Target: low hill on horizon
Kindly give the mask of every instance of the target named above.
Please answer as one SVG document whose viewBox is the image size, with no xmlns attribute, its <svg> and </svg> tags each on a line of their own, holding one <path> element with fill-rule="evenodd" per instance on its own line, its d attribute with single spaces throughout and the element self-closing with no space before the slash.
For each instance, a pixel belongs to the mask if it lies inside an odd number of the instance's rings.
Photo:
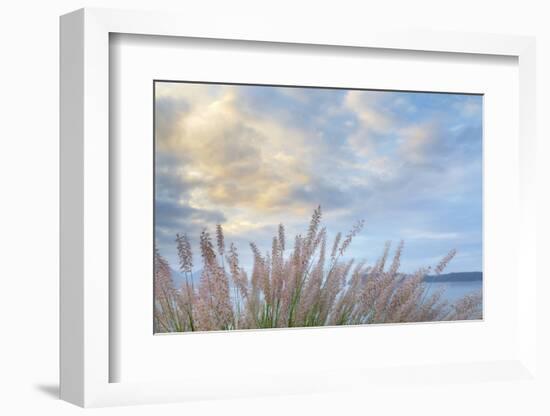
<svg viewBox="0 0 550 416">
<path fill-rule="evenodd" d="M 429 275 L 424 278 L 424 282 L 476 282 L 484 280 L 482 272 L 476 272 L 455 272 L 438 275 Z M 176 270 L 171 269 L 172 278 L 175 286 L 177 288 L 181 287 L 186 281 L 184 274 Z M 193 279 L 188 282 L 193 285 L 198 287 L 202 270 L 202 269 L 193 272 Z"/>
<path fill-rule="evenodd" d="M 447 273 L 439 275 L 429 275 L 424 278 L 424 282 L 467 282 L 482 281 L 483 277 L 483 272 L 454 272 L 452 273 Z"/>
</svg>

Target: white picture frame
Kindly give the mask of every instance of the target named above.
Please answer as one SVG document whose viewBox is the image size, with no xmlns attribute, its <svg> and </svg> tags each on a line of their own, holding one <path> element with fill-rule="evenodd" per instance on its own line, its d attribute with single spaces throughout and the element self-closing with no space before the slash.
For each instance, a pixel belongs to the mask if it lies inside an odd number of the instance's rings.
<svg viewBox="0 0 550 416">
<path fill-rule="evenodd" d="M 517 252 L 517 269 L 522 271 L 522 278 L 517 280 L 517 317 L 519 324 L 517 353 L 504 360 L 455 364 L 423 365 L 420 361 L 414 377 L 431 381 L 438 375 L 476 382 L 488 378 L 522 381 L 536 376 L 536 288 L 535 145 L 535 42 L 533 38 L 515 36 L 455 33 L 387 32 L 366 30 L 329 32 L 321 29 L 304 31 L 297 28 L 281 28 L 276 24 L 253 22 L 236 26 L 221 19 L 210 26 L 185 15 L 100 9 L 83 9 L 61 17 L 61 357 L 61 398 L 83 407 L 177 401 L 205 398 L 251 396 L 265 394 L 318 392 L 356 388 L 381 382 L 390 383 L 407 378 L 408 369 L 382 368 L 366 372 L 341 368 L 323 372 L 325 378 L 314 372 L 299 372 L 295 374 L 282 373 L 265 379 L 229 384 L 230 380 L 221 376 L 218 382 L 197 378 L 175 381 L 111 382 L 110 365 L 119 358 L 110 347 L 110 311 L 113 307 L 109 277 L 112 265 L 109 256 L 110 220 L 110 171 L 113 161 L 109 156 L 109 80 L 109 35 L 115 33 L 314 45 L 329 45 L 337 47 L 375 48 L 457 54 L 503 55 L 517 58 L 519 69 L 519 206 Z"/>
</svg>

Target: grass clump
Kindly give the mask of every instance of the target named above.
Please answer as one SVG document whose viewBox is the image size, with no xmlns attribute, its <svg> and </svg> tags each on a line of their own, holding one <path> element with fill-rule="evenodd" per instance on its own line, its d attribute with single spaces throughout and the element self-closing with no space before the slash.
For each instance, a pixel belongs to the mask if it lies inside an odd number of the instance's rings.
<svg viewBox="0 0 550 416">
<path fill-rule="evenodd" d="M 426 267 L 409 276 L 398 271 L 404 246 L 401 241 L 390 257 L 391 245 L 387 242 L 380 257 L 371 267 L 364 262 L 345 258 L 344 254 L 354 239 L 363 229 L 364 222 L 360 221 L 344 236 L 338 233 L 331 245 L 327 247 L 327 231 L 322 225 L 321 207 L 313 212 L 306 234 L 295 236 L 292 249 L 288 248 L 284 225 L 279 225 L 277 235 L 273 236 L 271 252 L 262 254 L 255 243 L 250 244 L 254 260 L 250 275 L 239 265 L 239 255 L 234 243 L 226 247 L 222 225 L 217 225 L 214 239 L 205 229 L 200 235 L 200 248 L 202 270 L 198 287 L 193 284 L 193 253 L 187 235 L 176 235 L 176 242 L 180 270 L 186 278 L 182 287 L 175 287 L 167 261 L 155 249 L 155 295 L 154 318 L 155 332 L 175 332 L 348 325 L 481 319 L 481 293 L 468 295 L 451 305 L 442 299 L 442 290 L 431 293 L 423 278 L 433 269 Z M 453 249 L 433 270 L 436 275 L 442 272 L 457 252 Z"/>
</svg>

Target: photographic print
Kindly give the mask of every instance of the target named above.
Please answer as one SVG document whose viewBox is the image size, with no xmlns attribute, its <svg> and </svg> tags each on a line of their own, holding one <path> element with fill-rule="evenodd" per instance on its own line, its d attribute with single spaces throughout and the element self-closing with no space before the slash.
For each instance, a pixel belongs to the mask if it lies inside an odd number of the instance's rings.
<svg viewBox="0 0 550 416">
<path fill-rule="evenodd" d="M 483 96 L 470 94 L 389 91 L 312 87 L 154 81 L 154 332 L 161 333 L 449 321 L 482 319 L 482 160 Z"/>
</svg>

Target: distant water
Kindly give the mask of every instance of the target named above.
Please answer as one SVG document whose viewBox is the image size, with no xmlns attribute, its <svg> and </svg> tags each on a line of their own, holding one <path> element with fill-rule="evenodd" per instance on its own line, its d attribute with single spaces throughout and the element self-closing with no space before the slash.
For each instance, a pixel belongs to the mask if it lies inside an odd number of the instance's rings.
<svg viewBox="0 0 550 416">
<path fill-rule="evenodd" d="M 425 282 L 428 289 L 428 295 L 442 288 L 444 288 L 443 299 L 448 301 L 449 303 L 453 303 L 468 294 L 477 293 L 482 290 L 482 280 L 474 280 L 472 281 L 457 281 Z M 179 271 L 172 270 L 172 279 L 173 277 L 175 287 L 181 287 L 185 282 L 185 278 L 183 274 L 178 272 Z M 200 270 L 193 273 L 193 284 L 198 287 L 200 278 L 201 270 Z"/>
<path fill-rule="evenodd" d="M 428 290 L 428 295 L 442 288 L 444 289 L 443 298 L 450 303 L 454 303 L 454 302 L 468 294 L 475 293 L 479 293 L 482 289 L 482 281 L 469 281 L 465 282 L 438 282 L 426 283 Z"/>
</svg>

